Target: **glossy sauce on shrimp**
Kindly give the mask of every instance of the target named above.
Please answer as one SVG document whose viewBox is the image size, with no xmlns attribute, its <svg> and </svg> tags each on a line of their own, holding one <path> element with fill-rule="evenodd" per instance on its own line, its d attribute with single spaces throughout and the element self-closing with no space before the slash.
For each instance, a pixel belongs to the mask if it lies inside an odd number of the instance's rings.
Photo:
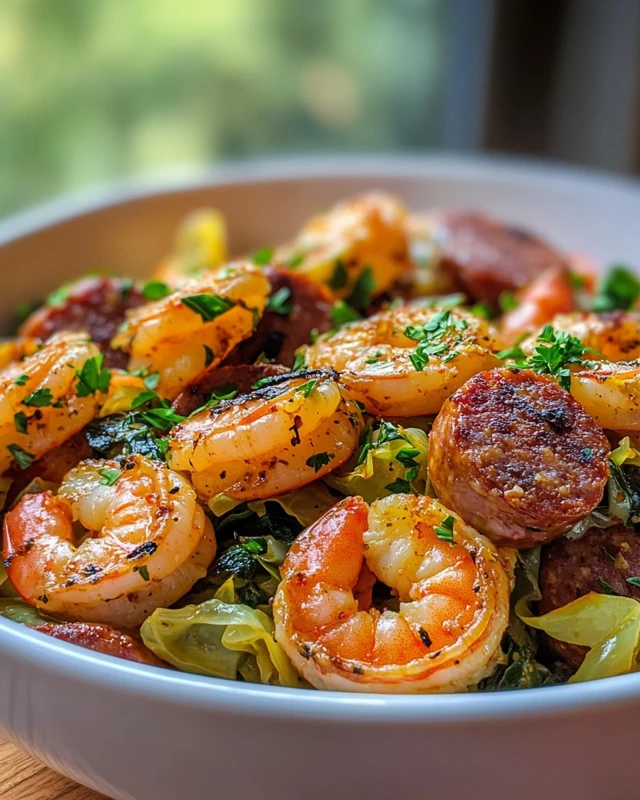
<svg viewBox="0 0 640 800">
<path fill-rule="evenodd" d="M 447 692 L 464 690 L 490 673 L 501 655 L 500 642 L 507 625 L 509 609 L 509 580 L 507 562 L 490 542 L 432 498 L 398 494 L 373 503 L 370 507 L 359 497 L 349 498 L 336 505 L 296 540 L 282 568 L 283 579 L 274 601 L 276 638 L 300 673 L 317 688 L 361 692 Z M 363 570 L 391 587 L 399 602 L 396 610 L 369 607 L 370 592 L 359 592 Z"/>
</svg>

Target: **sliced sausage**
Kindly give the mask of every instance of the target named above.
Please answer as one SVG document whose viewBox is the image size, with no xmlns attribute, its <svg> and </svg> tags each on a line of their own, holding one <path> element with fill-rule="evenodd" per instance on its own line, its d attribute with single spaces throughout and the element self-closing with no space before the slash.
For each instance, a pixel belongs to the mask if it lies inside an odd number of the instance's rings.
<svg viewBox="0 0 640 800">
<path fill-rule="evenodd" d="M 75 331 L 86 330 L 91 337 L 102 349 L 105 354 L 105 363 L 112 368 L 125 368 L 129 359 L 126 353 L 110 349 L 109 345 L 125 318 L 126 311 L 146 303 L 139 286 L 124 278 L 89 276 L 81 279 L 69 286 L 62 300 L 55 305 L 45 305 L 31 315 L 21 326 L 20 335 L 45 340 L 60 331 L 67 330 Z"/>
<path fill-rule="evenodd" d="M 640 577 L 640 538 L 634 531 L 621 526 L 605 529 L 591 528 L 580 539 L 570 540 L 563 537 L 542 549 L 542 555 L 539 582 L 542 597 L 538 604 L 538 613 L 545 614 L 567 604 L 592 591 L 600 593 L 610 588 L 617 594 L 640 600 L 640 588 L 627 582 L 627 578 Z M 549 637 L 549 641 L 554 651 L 574 669 L 578 668 L 587 652 L 587 648 L 558 641 Z"/>
<path fill-rule="evenodd" d="M 226 361 L 227 364 L 252 364 L 262 353 L 268 359 L 287 366 L 293 366 L 296 348 L 309 343 L 310 334 L 314 329 L 321 333 L 325 332 L 333 327 L 331 315 L 334 299 L 327 288 L 306 276 L 285 268 L 266 266 L 265 272 L 272 286 L 271 298 L 284 298 L 278 305 L 278 310 L 266 310 L 253 335 L 238 346 Z"/>
<path fill-rule="evenodd" d="M 160 659 L 133 634 L 126 633 L 112 626 L 97 623 L 71 622 L 69 623 L 46 623 L 33 628 L 38 631 L 64 641 L 69 642 L 94 651 L 135 662 L 157 666 L 168 666 Z"/>
<path fill-rule="evenodd" d="M 253 390 L 253 385 L 259 380 L 289 372 L 286 368 L 278 364 L 259 363 L 243 365 L 218 367 L 212 370 L 184 389 L 173 402 L 173 410 L 183 416 L 188 416 L 206 404 L 210 399 L 214 391 L 225 387 L 227 391 L 235 390 L 239 395 L 248 394 Z"/>
<path fill-rule="evenodd" d="M 499 545 L 527 548 L 550 541 L 565 532 L 594 508 L 601 500 L 608 476 L 609 443 L 603 432 L 570 395 L 553 381 L 530 371 L 503 368 L 477 374 L 447 400 L 435 421 L 430 438 L 430 476 L 439 499 Z"/>
<path fill-rule="evenodd" d="M 564 269 L 566 265 L 563 256 L 540 238 L 520 228 L 506 225 L 480 214 L 465 212 L 437 212 L 432 215 L 435 221 L 434 234 L 441 270 L 462 291 L 471 299 L 496 304 L 499 296 L 505 290 L 512 291 L 528 284 L 548 268 Z"/>
</svg>

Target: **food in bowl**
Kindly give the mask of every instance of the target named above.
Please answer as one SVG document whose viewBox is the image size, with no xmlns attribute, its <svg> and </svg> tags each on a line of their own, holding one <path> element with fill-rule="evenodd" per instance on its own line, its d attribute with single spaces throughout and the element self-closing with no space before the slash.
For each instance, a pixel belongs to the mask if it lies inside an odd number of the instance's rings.
<svg viewBox="0 0 640 800">
<path fill-rule="evenodd" d="M 373 192 L 341 203 L 311 219 L 291 242 L 228 261 L 224 220 L 218 211 L 198 212 L 183 223 L 172 252 L 146 282 L 115 276 L 88 276 L 57 290 L 1 348 L 0 399 L 4 406 L 2 466 L 4 574 L 0 575 L 0 614 L 50 635 L 130 660 L 218 677 L 308 688 L 397 693 L 486 691 L 606 677 L 635 670 L 640 628 L 640 557 L 633 527 L 640 519 L 638 377 L 640 373 L 640 284 L 629 269 L 615 266 L 599 287 L 586 260 L 563 254 L 536 236 L 483 215 L 439 210 L 410 214 L 396 197 Z"/>
</svg>

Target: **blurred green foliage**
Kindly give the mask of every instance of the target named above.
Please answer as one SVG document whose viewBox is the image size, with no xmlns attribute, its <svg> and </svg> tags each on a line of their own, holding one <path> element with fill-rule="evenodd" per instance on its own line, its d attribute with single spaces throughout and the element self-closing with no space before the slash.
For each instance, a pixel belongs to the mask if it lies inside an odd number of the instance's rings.
<svg viewBox="0 0 640 800">
<path fill-rule="evenodd" d="M 441 141 L 446 0 L 0 0 L 0 215 L 46 197 L 87 184 L 146 171 L 268 153 L 425 147 Z"/>
</svg>

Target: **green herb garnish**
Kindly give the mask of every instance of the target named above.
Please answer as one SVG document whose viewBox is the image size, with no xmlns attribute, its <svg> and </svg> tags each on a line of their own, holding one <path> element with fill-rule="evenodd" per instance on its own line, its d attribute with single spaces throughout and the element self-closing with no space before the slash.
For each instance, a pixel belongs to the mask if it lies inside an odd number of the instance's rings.
<svg viewBox="0 0 640 800">
<path fill-rule="evenodd" d="M 315 454 L 308 458 L 306 461 L 307 466 L 312 467 L 316 473 L 324 466 L 330 463 L 330 461 L 334 458 L 334 454 L 332 454 L 325 452 L 320 452 L 322 453 Z"/>
<path fill-rule="evenodd" d="M 272 260 L 274 249 L 270 247 L 263 247 L 257 251 L 251 256 L 251 260 L 256 264 L 262 266 L 266 265 Z"/>
<path fill-rule="evenodd" d="M 267 303 L 267 310 L 283 316 L 288 316 L 293 309 L 293 303 L 291 299 L 291 291 L 289 287 L 283 286 L 270 296 Z"/>
<path fill-rule="evenodd" d="M 627 583 L 631 585 L 632 586 L 640 588 L 640 577 L 634 577 L 636 576 L 632 577 L 629 577 L 625 579 Z"/>
<path fill-rule="evenodd" d="M 343 300 L 338 300 L 331 309 L 331 319 L 333 324 L 336 328 L 348 323 L 361 319 L 361 314 L 355 309 Z"/>
<path fill-rule="evenodd" d="M 620 309 L 629 310 L 640 296 L 640 281 L 629 268 L 622 265 L 614 265 L 609 271 L 601 285 L 598 293 L 593 302 L 593 311 L 606 311 Z"/>
<path fill-rule="evenodd" d="M 204 364 L 205 368 L 208 368 L 212 363 L 214 359 L 214 353 L 212 349 L 207 345 L 203 345 L 205 353 L 205 357 Z"/>
<path fill-rule="evenodd" d="M 14 384 L 18 386 L 25 386 L 29 379 L 29 375 L 25 374 L 23 374 L 19 376 L 14 380 Z"/>
<path fill-rule="evenodd" d="M 22 470 L 26 470 L 32 464 L 35 459 L 34 455 L 26 451 L 17 445 L 14 444 L 8 445 L 6 449 L 10 452 L 16 465 Z"/>
<path fill-rule="evenodd" d="M 302 370 L 306 367 L 306 363 L 304 355 L 301 353 L 296 353 L 292 367 L 292 371 L 295 372 Z"/>
<path fill-rule="evenodd" d="M 444 541 L 454 543 L 454 537 L 453 535 L 455 519 L 453 516 L 447 516 L 443 521 L 441 525 L 434 526 L 434 529 L 438 538 Z"/>
<path fill-rule="evenodd" d="M 26 434 L 28 429 L 28 418 L 24 412 L 17 412 L 14 416 L 14 422 L 15 428 L 18 433 Z"/>
<path fill-rule="evenodd" d="M 155 280 L 150 280 L 143 286 L 142 293 L 145 299 L 152 301 L 162 299 L 172 293 L 172 289 L 164 282 Z"/>
<path fill-rule="evenodd" d="M 393 493 L 401 493 L 406 494 L 411 492 L 410 482 L 401 478 L 397 478 L 396 480 L 389 484 L 384 488 Z"/>
<path fill-rule="evenodd" d="M 100 483 L 107 486 L 113 486 L 122 474 L 122 470 L 111 468 L 106 468 L 99 471 L 99 473 L 103 479 Z"/>
<path fill-rule="evenodd" d="M 200 315 L 204 322 L 210 322 L 233 307 L 234 303 L 218 295 L 212 294 L 198 294 L 185 297 L 181 299 L 182 303 L 191 310 Z"/>
<path fill-rule="evenodd" d="M 76 393 L 78 397 L 86 397 L 97 392 L 103 393 L 107 393 L 110 385 L 111 378 L 111 374 L 109 370 L 103 366 L 104 360 L 104 356 L 101 352 L 99 355 L 91 358 L 86 361 L 81 370 L 76 370 L 76 376 L 79 380 L 76 386 Z"/>
<path fill-rule="evenodd" d="M 353 286 L 351 293 L 347 299 L 348 304 L 358 310 L 365 310 L 369 305 L 376 287 L 376 283 L 373 270 L 371 266 L 366 266 L 358 276 Z"/>
<path fill-rule="evenodd" d="M 335 263 L 334 271 L 328 282 L 328 286 L 335 291 L 338 291 L 344 288 L 348 282 L 348 273 L 343 261 L 341 259 L 337 259 Z"/>
<path fill-rule="evenodd" d="M 315 387 L 317 383 L 317 379 L 313 379 L 298 387 L 298 391 L 300 391 L 306 399 L 308 397 Z"/>
<path fill-rule="evenodd" d="M 24 406 L 36 407 L 40 408 L 49 406 L 52 404 L 53 396 L 51 390 L 47 388 L 39 388 L 25 398 L 22 402 Z"/>
</svg>

